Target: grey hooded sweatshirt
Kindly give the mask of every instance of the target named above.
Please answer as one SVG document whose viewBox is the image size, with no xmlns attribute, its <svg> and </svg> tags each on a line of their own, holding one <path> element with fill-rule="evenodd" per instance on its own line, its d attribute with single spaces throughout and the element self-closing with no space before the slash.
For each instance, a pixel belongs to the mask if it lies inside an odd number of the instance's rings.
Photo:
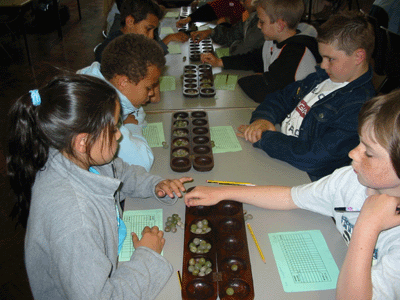
<svg viewBox="0 0 400 300">
<path fill-rule="evenodd" d="M 118 264 L 118 234 L 116 204 L 120 211 L 120 205 L 115 196 L 117 189 L 121 186 L 119 199 L 122 200 L 126 197 L 155 198 L 155 185 L 163 179 L 147 173 L 143 167 L 129 165 L 117 158 L 111 163 L 95 168 L 101 175 L 92 173 L 77 166 L 54 149 L 50 149 L 49 158 L 44 169 L 38 172 L 32 191 L 32 199 L 25 241 L 25 262 L 34 299 L 154 299 L 164 286 L 172 273 L 172 266 L 164 257 L 147 247 L 138 247 L 128 262 Z M 173 204 L 174 200 L 167 196 L 158 200 L 166 204 Z M 130 238 L 129 232 L 126 238 Z"/>
</svg>

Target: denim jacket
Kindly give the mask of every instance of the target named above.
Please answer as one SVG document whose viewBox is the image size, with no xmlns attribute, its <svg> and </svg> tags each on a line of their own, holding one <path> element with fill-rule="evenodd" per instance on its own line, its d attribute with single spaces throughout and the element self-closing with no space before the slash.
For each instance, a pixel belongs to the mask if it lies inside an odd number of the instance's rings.
<svg viewBox="0 0 400 300">
<path fill-rule="evenodd" d="M 359 139 L 357 131 L 358 121 L 358 114 L 363 103 L 375 95 L 375 91 L 372 82 L 372 71 L 370 67 L 367 72 L 345 86 L 329 94 L 313 105 L 303 120 L 298 137 L 288 136 L 278 131 L 265 131 L 259 141 L 253 144 L 254 147 L 260 148 L 273 158 L 285 161 L 299 169 L 307 172 L 311 179 L 315 180 L 332 173 L 335 169 L 349 164 L 351 160 L 348 156 L 349 151 L 358 145 Z M 265 100 L 261 103 L 253 113 L 250 123 L 258 119 L 268 120 L 274 124 L 280 124 L 296 107 L 299 102 L 320 83 L 329 78 L 325 71 L 316 66 L 317 71 L 309 75 L 303 80 L 292 83 L 281 90 L 266 96 Z"/>
</svg>

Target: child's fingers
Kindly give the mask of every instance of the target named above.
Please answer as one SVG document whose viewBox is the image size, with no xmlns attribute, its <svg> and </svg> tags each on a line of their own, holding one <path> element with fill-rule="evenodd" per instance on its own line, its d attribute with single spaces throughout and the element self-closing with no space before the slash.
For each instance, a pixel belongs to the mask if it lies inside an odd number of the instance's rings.
<svg viewBox="0 0 400 300">
<path fill-rule="evenodd" d="M 135 235 L 137 234 L 133 232 L 131 233 L 132 239 L 132 241 L 135 248 L 137 247 L 135 246 L 139 241 L 139 239 L 137 235 Z"/>
<path fill-rule="evenodd" d="M 183 177 L 179 178 L 179 181 L 182 183 L 189 182 L 193 181 L 193 178 L 191 177 Z M 182 192 L 183 191 L 187 190 L 183 187 L 185 186 L 182 186 L 183 188 Z"/>
</svg>

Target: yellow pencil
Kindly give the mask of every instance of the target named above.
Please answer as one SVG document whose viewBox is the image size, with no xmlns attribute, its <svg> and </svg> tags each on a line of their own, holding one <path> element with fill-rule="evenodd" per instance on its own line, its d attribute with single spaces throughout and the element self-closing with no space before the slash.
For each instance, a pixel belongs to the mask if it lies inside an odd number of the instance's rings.
<svg viewBox="0 0 400 300">
<path fill-rule="evenodd" d="M 249 223 L 246 223 L 247 226 L 251 234 L 254 241 L 259 252 L 263 262 L 266 263 L 265 257 L 264 256 L 260 247 L 253 231 Z"/>
<path fill-rule="evenodd" d="M 255 185 L 251 183 L 241 182 L 222 181 L 214 180 L 206 180 L 207 183 L 215 183 L 225 185 L 233 185 L 250 186 L 255 186 Z"/>
<path fill-rule="evenodd" d="M 177 272 L 177 274 L 178 278 L 181 290 L 182 290 L 182 281 L 179 269 Z"/>
</svg>

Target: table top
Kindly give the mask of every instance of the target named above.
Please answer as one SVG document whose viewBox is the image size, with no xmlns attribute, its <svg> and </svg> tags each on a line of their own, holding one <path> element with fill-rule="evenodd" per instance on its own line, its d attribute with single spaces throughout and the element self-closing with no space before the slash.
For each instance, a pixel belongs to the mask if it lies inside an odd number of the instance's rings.
<svg viewBox="0 0 400 300">
<path fill-rule="evenodd" d="M 175 77 L 176 89 L 172 91 L 161 92 L 161 101 L 156 104 L 150 104 L 144 107 L 145 111 L 165 111 L 200 108 L 213 109 L 235 108 L 244 107 L 257 107 L 258 103 L 255 102 L 244 93 L 237 83 L 234 90 L 217 90 L 215 96 L 210 98 L 198 97 L 192 98 L 183 96 L 183 82 L 182 77 L 184 66 L 190 64 L 200 64 L 200 62 L 191 62 L 189 58 L 189 41 L 184 43 L 179 43 L 182 54 L 166 54 L 166 66 L 161 76 L 171 76 Z M 238 75 L 238 78 L 254 73 L 249 71 L 225 70 L 214 67 L 213 70 L 214 78 L 216 74 L 231 74 Z M 176 23 L 177 19 L 173 18 L 164 18 L 161 22 L 160 27 L 171 27 L 177 33 Z M 179 9 L 173 9 L 167 11 L 179 11 Z M 215 44 L 214 47 L 220 47 Z M 183 57 L 186 57 L 185 62 Z"/>
<path fill-rule="evenodd" d="M 266 260 L 266 264 L 263 264 L 258 251 L 249 233 L 247 235 L 255 293 L 255 299 L 265 299 L 263 295 L 269 295 L 268 298 L 275 299 L 333 299 L 335 295 L 335 290 L 330 290 L 290 293 L 284 292 L 267 233 L 278 232 L 308 230 L 320 230 L 339 268 L 341 267 L 347 249 L 331 218 L 303 210 L 281 211 L 271 211 L 244 204 L 244 209 L 253 215 L 254 219 L 249 221 L 257 238 Z M 195 180 L 191 183 L 185 184 L 186 188 L 198 185 L 206 185 L 205 179 L 247 182 L 259 184 L 292 186 L 310 182 L 306 173 L 296 169 L 288 164 L 271 158 L 262 151 L 254 148 L 248 141 L 238 138 L 243 150 L 238 152 L 214 154 L 214 168 L 208 172 L 199 172 L 192 169 L 186 173 L 177 173 L 172 171 L 169 163 L 170 149 L 153 148 L 155 160 L 151 173 L 159 175 L 165 178 L 177 178 L 183 176 L 191 176 Z M 164 249 L 164 257 L 170 261 L 174 268 L 174 273 L 156 300 L 180 299 L 181 293 L 176 271 L 182 269 L 184 234 L 184 230 L 178 229 L 177 233 L 165 233 L 166 243 Z M 247 108 L 237 109 L 213 110 L 207 110 L 208 118 L 210 127 L 216 126 L 229 125 L 236 129 L 240 125 L 248 122 L 253 109 Z M 181 198 L 172 206 L 166 206 L 153 199 L 127 199 L 125 205 L 125 210 L 162 208 L 164 221 L 175 212 L 184 219 L 185 213 L 185 206 Z M 166 143 L 170 144 L 171 125 L 172 113 L 160 113 L 156 114 L 147 114 L 148 123 L 163 122 Z"/>
<path fill-rule="evenodd" d="M 0 0 L 0 7 L 21 7 L 33 1 L 31 0 Z"/>
</svg>

